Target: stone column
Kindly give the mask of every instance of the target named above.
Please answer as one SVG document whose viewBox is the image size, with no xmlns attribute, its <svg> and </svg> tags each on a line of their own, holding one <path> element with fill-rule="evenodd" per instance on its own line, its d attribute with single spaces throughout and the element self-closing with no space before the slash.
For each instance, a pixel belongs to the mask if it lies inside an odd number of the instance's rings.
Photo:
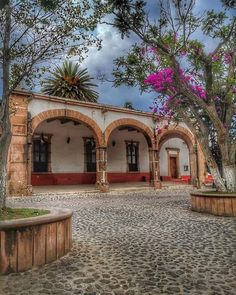
<svg viewBox="0 0 236 295">
<path fill-rule="evenodd" d="M 159 189 L 161 188 L 161 184 L 159 176 L 160 167 L 159 166 L 159 153 L 157 149 L 155 149 L 149 148 L 149 155 L 150 173 L 150 179 L 151 187 L 152 185 L 155 189 Z"/>
<path fill-rule="evenodd" d="M 29 194 L 32 194 L 32 192 L 31 176 L 33 169 L 33 165 L 32 161 L 33 155 L 32 146 L 33 142 L 32 137 L 33 137 L 32 132 L 32 125 L 31 116 L 29 112 L 28 114 L 28 125 L 27 142 L 27 186 Z"/>
<path fill-rule="evenodd" d="M 97 166 L 96 180 L 96 184 L 98 188 L 101 192 L 108 192 L 109 190 L 109 185 L 107 179 L 107 148 L 105 147 L 97 147 L 96 154 L 97 163 L 96 168 Z"/>
<path fill-rule="evenodd" d="M 11 124 L 12 136 L 9 153 L 8 162 L 8 182 L 9 194 L 17 196 L 24 195 L 31 195 L 31 187 L 29 182 L 28 173 L 28 109 L 28 97 L 23 94 L 19 95 L 14 93 L 11 97 L 11 102 L 13 111 L 13 115 L 11 117 Z"/>
</svg>

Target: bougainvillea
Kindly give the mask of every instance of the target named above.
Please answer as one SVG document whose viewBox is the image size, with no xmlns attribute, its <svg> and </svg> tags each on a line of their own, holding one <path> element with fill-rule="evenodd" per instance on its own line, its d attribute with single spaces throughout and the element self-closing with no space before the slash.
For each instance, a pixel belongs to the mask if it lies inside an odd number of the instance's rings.
<svg viewBox="0 0 236 295">
<path fill-rule="evenodd" d="M 236 21 L 232 14 L 222 8 L 221 12 L 217 12 L 213 9 L 199 16 L 199 11 L 195 10 L 195 0 L 173 1 L 157 1 L 159 14 L 156 19 L 152 13 L 152 19 L 145 8 L 148 1 L 125 0 L 127 1 L 112 1 L 111 9 L 114 13 L 115 17 L 114 25 L 118 28 L 122 35 L 129 37 L 130 33 L 134 33 L 142 41 L 141 45 L 134 44 L 127 56 L 116 59 L 114 73 L 116 87 L 124 83 L 129 86 L 139 86 L 142 91 L 155 91 L 155 102 L 150 108 L 160 118 L 167 118 L 173 122 L 182 122 L 188 127 L 202 148 L 208 166 L 213 176 L 217 189 L 224 191 L 227 190 L 236 191 L 236 130 L 235 118 L 236 110 L 235 84 L 236 76 L 235 70 L 236 62 L 235 45 Z M 157 126 L 157 136 L 168 125 L 159 120 Z M 234 8 L 230 3 L 227 9 Z M 204 34 L 204 43 L 202 38 Z"/>
</svg>

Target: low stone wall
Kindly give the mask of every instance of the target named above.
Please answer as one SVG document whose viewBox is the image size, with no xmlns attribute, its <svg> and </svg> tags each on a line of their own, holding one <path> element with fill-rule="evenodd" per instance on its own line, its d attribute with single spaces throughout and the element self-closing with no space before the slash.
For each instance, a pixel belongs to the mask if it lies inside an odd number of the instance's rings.
<svg viewBox="0 0 236 295">
<path fill-rule="evenodd" d="M 35 266 L 39 266 L 53 261 L 64 255 L 70 251 L 72 244 L 72 226 L 71 222 L 72 216 L 72 211 L 68 209 L 52 209 L 49 214 L 31 218 L 19 219 L 4 221 L 0 221 L 0 274 L 7 274 L 13 272 L 18 272 L 27 270 Z"/>
<path fill-rule="evenodd" d="M 209 194 L 202 192 L 198 192 L 194 193 L 191 193 L 191 200 L 192 210 L 195 211 L 200 212 L 207 213 L 219 216 L 236 216 L 236 194 L 221 194 L 213 193 Z"/>
</svg>

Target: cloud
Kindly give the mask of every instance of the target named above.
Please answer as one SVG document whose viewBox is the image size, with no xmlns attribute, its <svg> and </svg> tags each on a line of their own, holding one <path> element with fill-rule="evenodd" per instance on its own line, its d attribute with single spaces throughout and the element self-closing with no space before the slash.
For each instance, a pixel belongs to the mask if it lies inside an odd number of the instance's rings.
<svg viewBox="0 0 236 295">
<path fill-rule="evenodd" d="M 155 93 L 147 93 L 140 94 L 138 88 L 122 86 L 115 88 L 112 83 L 106 82 L 103 83 L 96 78 L 100 74 L 104 74 L 112 80 L 113 60 L 118 57 L 126 54 L 129 50 L 132 44 L 139 41 L 133 34 L 130 38 L 125 38 L 122 40 L 118 31 L 114 27 L 103 24 L 99 24 L 94 33 L 103 40 L 102 44 L 102 48 L 99 52 L 96 47 L 91 47 L 86 58 L 81 65 L 83 67 L 87 67 L 89 72 L 95 79 L 95 83 L 98 84 L 99 102 L 119 106 L 123 106 L 124 102 L 131 101 L 136 109 L 148 110 L 152 102 L 153 98 L 157 97 Z M 202 13 L 205 10 L 209 10 L 213 9 L 217 11 L 222 11 L 221 0 L 208 1 L 204 0 L 196 0 L 196 7 L 197 11 Z M 207 45 L 207 51 L 212 51 L 216 44 L 217 40 L 214 41 L 203 35 L 200 29 L 192 36 L 200 40 Z M 147 0 L 147 9 L 151 18 L 152 19 L 157 18 L 159 14 L 159 8 L 157 0 Z M 1 80 L 0 82 L 0 97 L 1 93 Z M 76 60 L 76 56 L 72 59 Z"/>
<path fill-rule="evenodd" d="M 103 40 L 102 44 L 102 48 L 99 52 L 95 47 L 90 48 L 88 55 L 81 65 L 83 67 L 87 67 L 90 74 L 92 76 L 95 78 L 95 83 L 98 84 L 99 102 L 119 106 L 123 106 L 126 101 L 131 101 L 134 107 L 141 110 L 148 110 L 149 106 L 150 106 L 155 95 L 154 93 L 150 94 L 140 94 L 139 88 L 131 87 L 121 86 L 117 88 L 114 87 L 112 82 L 102 82 L 96 78 L 100 74 L 105 74 L 109 79 L 113 78 L 111 74 L 113 69 L 113 61 L 114 59 L 127 53 L 132 45 L 137 42 L 137 38 L 131 35 L 131 38 L 127 38 L 121 39 L 119 32 L 114 28 L 110 26 L 103 24 L 98 25 L 96 30 L 97 36 Z"/>
<path fill-rule="evenodd" d="M 98 39 L 99 37 L 102 41 L 102 49 L 99 51 L 94 47 L 89 50 L 88 56 L 86 60 L 81 65 L 87 67 L 93 71 L 100 71 L 104 72 L 111 73 L 113 66 L 113 59 L 120 55 L 122 55 L 128 51 L 132 44 L 134 40 L 126 38 L 122 40 L 118 31 L 114 28 L 110 26 L 103 24 L 98 25 L 96 31 Z"/>
</svg>

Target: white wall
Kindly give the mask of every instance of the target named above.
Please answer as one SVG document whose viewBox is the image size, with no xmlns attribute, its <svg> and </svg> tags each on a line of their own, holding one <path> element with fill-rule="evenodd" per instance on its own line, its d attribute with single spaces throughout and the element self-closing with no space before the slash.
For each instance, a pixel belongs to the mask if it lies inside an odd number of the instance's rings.
<svg viewBox="0 0 236 295">
<path fill-rule="evenodd" d="M 77 111 L 87 116 L 95 121 L 101 129 L 103 131 L 105 131 L 106 127 L 112 122 L 118 119 L 127 118 L 133 119 L 137 120 L 150 127 L 153 128 L 155 124 L 154 123 L 151 116 L 146 113 L 142 114 L 144 112 L 134 112 L 130 111 L 130 113 L 125 112 L 125 109 L 120 108 L 116 107 L 112 107 L 117 111 L 111 110 L 103 113 L 102 109 L 96 108 L 92 105 L 102 107 L 102 104 L 92 104 L 91 106 L 81 105 L 75 105 L 65 104 L 62 99 L 62 102 L 58 102 L 36 99 L 38 98 L 34 98 L 34 99 L 30 101 L 28 109 L 30 113 L 32 118 L 42 112 L 50 110 L 58 109 L 62 109 L 67 108 L 65 109 Z M 108 109 L 109 109 L 109 106 L 103 105 Z M 124 113 L 121 111 L 124 110 Z"/>
<path fill-rule="evenodd" d="M 84 172 L 84 146 L 83 137 L 92 137 L 93 135 L 89 128 L 81 124 L 75 126 L 73 122 L 70 122 L 62 125 L 58 119 L 49 123 L 45 122 L 41 123 L 36 130 L 35 133 L 53 134 L 51 141 L 51 158 L 52 172 L 56 173 L 65 172 L 75 172 L 79 173 Z M 148 146 L 144 135 L 140 132 L 135 131 L 129 132 L 125 130 L 120 131 L 117 129 L 112 132 L 108 145 L 108 167 L 107 165 L 108 172 L 127 172 L 126 147 L 125 140 L 139 141 L 139 171 L 144 172 L 149 172 L 149 161 Z M 68 137 L 70 137 L 70 144 L 66 142 Z M 116 142 L 115 146 L 112 146 L 112 141 Z"/>
<path fill-rule="evenodd" d="M 108 172 L 127 172 L 126 146 L 125 140 L 129 141 L 133 140 L 139 142 L 139 172 L 149 172 L 149 158 L 148 147 L 147 142 L 144 136 L 141 132 L 133 131 L 129 132 L 126 130 L 120 130 L 116 129 L 111 133 L 108 145 L 108 159 L 107 168 Z M 113 141 L 116 142 L 115 146 L 111 146 Z"/>
<path fill-rule="evenodd" d="M 51 158 L 52 172 L 56 173 L 63 172 L 84 172 L 84 144 L 83 137 L 92 137 L 93 135 L 92 131 L 85 126 L 81 124 L 75 126 L 73 122 L 70 122 L 62 125 L 58 119 L 49 123 L 45 122 L 41 123 L 36 130 L 35 133 L 53 134 L 51 141 Z M 69 136 L 70 138 L 70 142 L 68 145 L 66 141 Z"/>
<path fill-rule="evenodd" d="M 179 155 L 180 171 L 180 176 L 189 175 L 190 175 L 189 155 L 189 150 L 187 144 L 182 140 L 178 138 L 174 138 L 167 140 L 162 146 L 160 152 L 160 175 L 163 176 L 168 176 L 168 154 L 166 148 L 176 148 L 180 149 Z M 184 171 L 184 165 L 188 165 L 188 171 Z"/>
</svg>

